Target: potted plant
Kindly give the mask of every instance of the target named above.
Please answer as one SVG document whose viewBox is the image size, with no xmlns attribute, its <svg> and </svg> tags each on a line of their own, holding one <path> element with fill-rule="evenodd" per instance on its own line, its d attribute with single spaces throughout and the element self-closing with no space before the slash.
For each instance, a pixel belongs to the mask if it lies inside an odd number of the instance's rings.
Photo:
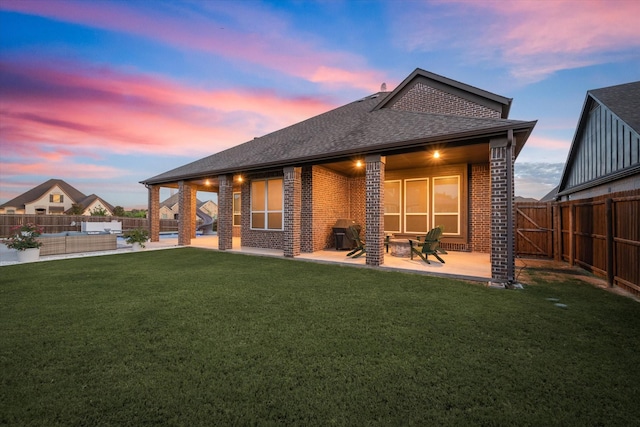
<svg viewBox="0 0 640 427">
<path fill-rule="evenodd" d="M 18 251 L 18 261 L 23 262 L 35 261 L 39 259 L 40 249 L 43 243 L 36 239 L 42 234 L 43 229 L 37 225 L 32 223 L 27 223 L 13 228 L 12 227 L 10 236 L 6 241 L 6 246 L 10 249 L 14 249 Z"/>
<path fill-rule="evenodd" d="M 137 228 L 127 231 L 125 234 L 125 240 L 127 244 L 132 244 L 134 251 L 141 248 L 145 248 L 145 243 L 149 240 L 149 235 L 148 230 L 141 228 Z"/>
</svg>

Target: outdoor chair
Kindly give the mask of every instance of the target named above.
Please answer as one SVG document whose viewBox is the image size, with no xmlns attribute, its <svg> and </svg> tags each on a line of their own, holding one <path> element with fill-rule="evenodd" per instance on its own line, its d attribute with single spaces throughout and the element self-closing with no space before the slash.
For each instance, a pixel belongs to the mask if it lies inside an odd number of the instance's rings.
<svg viewBox="0 0 640 427">
<path fill-rule="evenodd" d="M 440 247 L 440 239 L 443 232 L 443 226 L 438 226 L 429 231 L 423 240 L 419 237 L 415 240 L 409 239 L 411 250 L 411 260 L 414 254 L 418 255 L 422 260 L 429 264 L 428 256 L 432 255 L 444 264 L 446 262 L 437 254 L 439 253 L 446 254 L 447 252 Z"/>
<path fill-rule="evenodd" d="M 361 256 L 366 253 L 366 248 L 365 243 L 361 240 L 359 231 L 355 226 L 350 226 L 349 229 L 350 237 L 352 238 L 356 245 L 355 249 L 346 254 L 355 259 Z"/>
</svg>

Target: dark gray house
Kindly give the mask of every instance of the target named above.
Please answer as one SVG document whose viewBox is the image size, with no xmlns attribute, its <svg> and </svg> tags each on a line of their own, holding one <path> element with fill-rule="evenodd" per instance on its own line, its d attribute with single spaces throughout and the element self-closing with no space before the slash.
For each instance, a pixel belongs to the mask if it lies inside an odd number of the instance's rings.
<svg viewBox="0 0 640 427">
<path fill-rule="evenodd" d="M 640 81 L 587 91 L 587 93 L 575 134 L 555 198 L 560 201 L 590 198 L 601 195 L 623 191 L 640 189 Z"/>
</svg>

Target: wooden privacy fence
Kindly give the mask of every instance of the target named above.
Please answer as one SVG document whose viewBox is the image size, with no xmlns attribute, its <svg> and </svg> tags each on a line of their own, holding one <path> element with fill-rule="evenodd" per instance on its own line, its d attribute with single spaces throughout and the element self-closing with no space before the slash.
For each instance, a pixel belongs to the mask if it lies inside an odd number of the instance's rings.
<svg viewBox="0 0 640 427">
<path fill-rule="evenodd" d="M 520 256 L 535 256 L 553 258 L 553 213 L 554 205 L 545 203 L 515 203 L 516 253 Z"/>
<path fill-rule="evenodd" d="M 640 189 L 588 199 L 551 203 L 516 203 L 516 252 L 518 256 L 528 257 L 533 256 L 552 258 L 565 261 L 572 265 L 577 265 L 606 279 L 610 286 L 618 285 L 640 296 Z"/>
<path fill-rule="evenodd" d="M 129 230 L 137 228 L 149 228 L 148 219 L 144 218 L 116 217 L 89 216 L 73 215 L 45 215 L 25 214 L 23 215 L 0 215 L 0 237 L 6 237 L 10 235 L 10 231 L 12 227 L 26 223 L 34 223 L 42 227 L 45 233 L 55 233 L 67 231 L 81 231 L 81 222 L 88 222 L 121 221 L 123 232 Z M 173 219 L 160 219 L 160 232 L 177 232 L 178 228 L 178 221 Z"/>
</svg>

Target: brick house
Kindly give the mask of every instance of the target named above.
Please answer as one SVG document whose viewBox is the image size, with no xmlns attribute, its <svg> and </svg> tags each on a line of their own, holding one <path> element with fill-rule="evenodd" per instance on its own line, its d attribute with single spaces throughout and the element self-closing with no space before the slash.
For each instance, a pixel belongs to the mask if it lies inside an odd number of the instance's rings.
<svg viewBox="0 0 640 427">
<path fill-rule="evenodd" d="M 172 195 L 168 198 L 160 202 L 159 213 L 160 219 L 177 219 L 179 216 L 179 198 L 177 193 Z M 203 201 L 196 199 L 196 207 L 197 211 L 215 219 L 217 217 L 218 205 L 211 200 Z"/>
<path fill-rule="evenodd" d="M 379 92 L 304 121 L 143 181 L 149 191 L 149 212 L 152 241 L 159 237 L 158 213 L 160 187 L 178 188 L 181 201 L 179 218 L 193 218 L 196 191 L 218 192 L 218 238 L 220 250 L 232 249 L 232 237 L 240 237 L 242 246 L 282 250 L 286 258 L 334 247 L 332 227 L 338 218 L 350 218 L 363 226 L 367 247 L 366 264 L 374 266 L 383 265 L 385 256 L 384 235 L 411 236 L 423 234 L 436 225 L 445 225 L 443 244 L 446 249 L 491 253 L 492 278 L 498 281 L 512 280 L 514 266 L 512 229 L 513 163 L 537 122 L 509 120 L 510 99 L 417 68 L 393 92 Z M 187 246 L 195 235 L 195 222 L 181 220 L 179 224 L 179 244 Z"/>
</svg>

